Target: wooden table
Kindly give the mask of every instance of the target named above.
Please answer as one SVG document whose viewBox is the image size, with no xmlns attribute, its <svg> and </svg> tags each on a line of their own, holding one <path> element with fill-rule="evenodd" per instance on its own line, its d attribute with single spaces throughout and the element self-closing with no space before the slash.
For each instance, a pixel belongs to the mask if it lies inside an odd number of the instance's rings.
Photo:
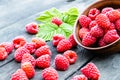
<svg viewBox="0 0 120 80">
<path fill-rule="evenodd" d="M 35 37 L 35 35 L 31 35 L 25 32 L 25 25 L 28 23 L 35 21 L 35 18 L 41 14 L 44 10 L 47 10 L 53 7 L 54 7 L 60 10 L 67 10 L 71 7 L 73 7 L 73 6 L 78 8 L 81 13 L 86 7 L 95 2 L 95 0 L 21 0 L 0 0 L 0 42 L 11 42 L 14 37 L 22 35 L 23 37 L 24 35 L 28 42 L 30 42 L 32 37 Z M 104 56 L 96 55 L 91 53 L 87 51 L 81 47 L 77 46 L 77 48 L 72 49 L 75 50 L 77 53 L 79 57 L 76 63 L 70 66 L 68 70 L 66 71 L 58 71 L 59 75 L 59 80 L 70 80 L 74 75 L 81 74 L 81 73 L 79 70 L 88 63 L 91 62 L 95 63 L 98 68 L 100 71 L 101 75 L 100 80 L 120 80 L 120 54 L 118 53 L 116 53 Z M 0 80 L 10 80 L 11 74 L 13 74 L 16 70 L 20 68 L 20 63 L 18 63 L 14 60 L 13 55 L 14 57 L 14 50 L 8 57 L 6 60 L 2 61 L 0 61 Z M 50 47 L 53 53 L 52 58 L 51 66 L 54 67 L 53 61 L 56 54 L 58 54 L 56 51 L 55 47 L 53 47 L 51 41 L 47 42 L 47 43 Z M 41 75 L 41 73 L 42 69 L 36 69 L 36 73 L 35 77 L 30 80 L 42 80 Z"/>
</svg>

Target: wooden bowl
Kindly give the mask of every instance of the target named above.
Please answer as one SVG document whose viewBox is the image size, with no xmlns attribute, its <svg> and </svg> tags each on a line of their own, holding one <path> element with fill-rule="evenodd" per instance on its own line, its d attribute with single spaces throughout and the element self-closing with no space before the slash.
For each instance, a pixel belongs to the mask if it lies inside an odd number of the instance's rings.
<svg viewBox="0 0 120 80">
<path fill-rule="evenodd" d="M 104 53 L 114 53 L 120 51 L 120 38 L 115 41 L 114 42 L 102 47 L 87 47 L 81 44 L 81 39 L 79 37 L 79 31 L 81 27 L 78 20 L 80 18 L 78 17 L 75 23 L 74 28 L 74 32 L 73 30 L 74 37 L 76 41 L 78 44 L 79 45 L 88 50 L 92 51 L 94 53 L 101 53 L 99 54 Z M 104 8 L 105 7 L 113 7 L 115 9 L 120 8 L 120 0 L 102 0 L 104 1 L 100 1 L 96 2 L 88 7 L 89 8 L 86 8 L 85 12 L 84 10 L 82 14 L 85 15 L 87 15 L 90 9 L 95 8 L 96 8 L 100 10 Z"/>
</svg>

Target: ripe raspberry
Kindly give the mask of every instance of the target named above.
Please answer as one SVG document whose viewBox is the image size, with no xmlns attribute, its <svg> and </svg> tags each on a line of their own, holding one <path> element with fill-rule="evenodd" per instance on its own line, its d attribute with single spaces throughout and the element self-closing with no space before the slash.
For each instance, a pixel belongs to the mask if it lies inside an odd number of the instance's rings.
<svg viewBox="0 0 120 80">
<path fill-rule="evenodd" d="M 77 56 L 76 52 L 75 52 L 71 50 L 66 50 L 68 51 L 65 51 L 63 55 L 67 58 L 70 64 L 74 64 L 76 61 L 78 57 Z"/>
<path fill-rule="evenodd" d="M 0 60 L 5 60 L 8 56 L 8 54 L 5 48 L 4 47 L 0 47 Z"/>
<path fill-rule="evenodd" d="M 13 73 L 10 80 L 29 80 L 27 77 L 25 73 L 22 69 L 18 69 L 15 73 Z"/>
<path fill-rule="evenodd" d="M 105 29 L 108 29 L 111 23 L 110 22 L 108 17 L 104 14 L 100 14 L 95 18 L 97 19 L 95 19 L 98 25 L 99 26 Z"/>
<path fill-rule="evenodd" d="M 42 38 L 32 38 L 32 42 L 35 43 L 36 48 L 38 48 L 47 44 L 46 43 Z"/>
<path fill-rule="evenodd" d="M 102 9 L 101 13 L 104 14 L 105 14 L 110 11 L 114 9 L 111 7 L 106 7 Z"/>
<path fill-rule="evenodd" d="M 63 39 L 58 43 L 57 48 L 58 53 L 59 52 L 63 52 L 72 48 L 72 44 L 69 40 Z"/>
<path fill-rule="evenodd" d="M 117 8 L 119 9 L 115 9 L 118 10 L 120 13 L 120 8 Z"/>
<path fill-rule="evenodd" d="M 115 21 L 115 26 L 118 31 L 120 31 L 120 19 L 119 19 Z"/>
<path fill-rule="evenodd" d="M 79 36 L 82 40 L 83 38 L 86 34 L 88 31 L 89 33 L 89 29 L 88 28 L 84 28 L 84 27 L 80 29 L 79 32 Z"/>
<path fill-rule="evenodd" d="M 33 34 L 35 34 L 39 31 L 38 24 L 34 22 L 30 23 L 25 26 L 27 32 Z"/>
<path fill-rule="evenodd" d="M 94 37 L 88 32 L 83 38 L 82 40 L 82 44 L 85 46 L 91 46 L 96 42 L 96 38 Z"/>
<path fill-rule="evenodd" d="M 64 56 L 60 54 L 59 54 L 57 55 L 56 55 L 54 63 L 55 63 L 55 65 L 56 69 L 64 71 L 68 69 L 69 67 L 69 63 L 68 59 Z"/>
<path fill-rule="evenodd" d="M 85 15 L 81 15 L 79 18 L 79 23 L 82 27 L 86 27 L 86 29 L 89 25 L 91 21 L 91 19 Z"/>
<path fill-rule="evenodd" d="M 110 23 L 112 24 L 110 25 L 109 30 L 115 29 L 115 24 L 114 23 Z"/>
<path fill-rule="evenodd" d="M 55 34 L 53 37 L 53 45 L 56 46 L 57 46 L 60 40 L 65 39 L 65 37 L 63 35 L 59 34 Z"/>
<path fill-rule="evenodd" d="M 89 25 L 89 29 L 90 29 L 95 26 L 98 25 L 96 21 L 95 20 L 91 21 L 91 23 Z"/>
<path fill-rule="evenodd" d="M 37 58 L 36 61 L 36 66 L 39 68 L 46 68 L 50 66 L 50 59 L 51 61 L 50 55 L 46 54 L 47 55 L 43 55 Z"/>
<path fill-rule="evenodd" d="M 62 20 L 56 17 L 53 17 L 52 19 L 52 23 L 53 23 L 59 26 L 63 23 Z"/>
<path fill-rule="evenodd" d="M 19 48 L 15 51 L 14 57 L 17 62 L 21 62 L 22 58 L 23 55 L 27 53 L 31 54 L 30 53 L 29 50 L 25 49 L 27 48 L 21 47 Z"/>
<path fill-rule="evenodd" d="M 99 40 L 98 45 L 101 47 L 107 45 L 104 40 L 103 37 Z"/>
<path fill-rule="evenodd" d="M 86 76 L 84 75 L 78 75 L 74 76 L 71 80 L 88 80 Z"/>
<path fill-rule="evenodd" d="M 21 69 L 23 69 L 26 74 L 28 78 L 33 78 L 35 74 L 35 72 L 34 68 L 30 62 L 25 62 L 21 64 Z"/>
<path fill-rule="evenodd" d="M 57 72 L 54 68 L 50 67 L 49 68 L 45 68 L 42 72 L 42 78 L 45 80 L 58 80 L 58 73 Z"/>
<path fill-rule="evenodd" d="M 76 47 L 77 45 L 77 44 L 74 38 L 73 34 L 71 34 L 68 39 L 72 44 L 73 47 Z"/>
<path fill-rule="evenodd" d="M 93 21 L 95 19 L 98 14 L 100 14 L 100 12 L 97 8 L 93 8 L 92 10 L 91 8 L 88 14 L 88 18 L 89 16 Z"/>
<path fill-rule="evenodd" d="M 88 78 L 92 80 L 98 80 L 100 76 L 100 73 L 98 69 L 94 63 L 88 63 L 87 65 L 82 68 L 81 67 L 81 72 Z"/>
<path fill-rule="evenodd" d="M 39 48 L 35 51 L 35 56 L 38 57 L 42 56 L 43 55 L 47 54 L 51 56 L 52 54 L 52 53 L 48 45 L 44 45 L 46 46 L 43 46 Z"/>
<path fill-rule="evenodd" d="M 15 48 L 18 48 L 24 46 L 24 45 L 26 42 L 25 38 L 22 36 L 18 36 L 13 39 L 13 44 Z"/>
</svg>

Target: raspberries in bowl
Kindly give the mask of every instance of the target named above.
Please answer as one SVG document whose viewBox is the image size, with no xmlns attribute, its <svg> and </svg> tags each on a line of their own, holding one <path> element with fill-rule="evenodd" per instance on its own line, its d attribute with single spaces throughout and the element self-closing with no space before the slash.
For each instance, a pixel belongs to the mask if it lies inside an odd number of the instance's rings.
<svg viewBox="0 0 120 80">
<path fill-rule="evenodd" d="M 95 53 L 112 53 L 120 51 L 119 46 L 120 48 L 120 1 L 116 0 L 105 0 L 107 1 L 102 0 L 104 1 L 99 1 L 95 3 L 90 6 L 81 14 L 79 16 L 76 21 L 74 28 L 74 37 L 76 41 L 78 44 L 79 45 L 88 50 L 94 51 L 92 52 Z"/>
</svg>

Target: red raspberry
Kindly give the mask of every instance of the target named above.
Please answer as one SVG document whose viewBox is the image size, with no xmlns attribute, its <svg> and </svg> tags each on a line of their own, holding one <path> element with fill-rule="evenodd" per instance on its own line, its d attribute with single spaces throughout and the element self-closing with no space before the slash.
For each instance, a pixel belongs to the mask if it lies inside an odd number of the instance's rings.
<svg viewBox="0 0 120 80">
<path fill-rule="evenodd" d="M 59 52 L 63 52 L 72 48 L 72 44 L 69 40 L 63 39 L 58 43 L 57 48 L 58 53 Z"/>
<path fill-rule="evenodd" d="M 53 17 L 52 19 L 52 23 L 53 23 L 59 26 L 63 23 L 62 20 L 56 17 Z"/>
<path fill-rule="evenodd" d="M 33 78 L 35 74 L 35 72 L 34 68 L 30 62 L 25 62 L 21 64 L 21 69 L 23 69 L 26 74 L 28 78 Z"/>
<path fill-rule="evenodd" d="M 13 39 L 13 44 L 15 48 L 18 48 L 24 46 L 24 45 L 26 42 L 25 38 L 22 36 L 18 36 Z"/>
<path fill-rule="evenodd" d="M 96 38 L 94 37 L 88 32 L 83 38 L 82 40 L 82 44 L 85 46 L 91 46 L 96 42 Z"/>
<path fill-rule="evenodd" d="M 91 19 L 85 15 L 81 15 L 79 18 L 79 22 L 82 27 L 86 27 L 86 29 L 89 25 L 91 21 Z"/>
<path fill-rule="evenodd" d="M 42 72 L 42 78 L 45 80 L 58 80 L 58 73 L 54 68 L 50 67 L 49 68 L 45 68 Z"/>
<path fill-rule="evenodd" d="M 25 49 L 27 48 L 21 47 L 19 48 L 15 51 L 14 57 L 17 62 L 21 62 L 22 58 L 23 55 L 27 53 L 31 54 L 30 53 L 29 50 Z"/>
<path fill-rule="evenodd" d="M 0 47 L 0 60 L 4 60 L 8 57 L 8 53 L 7 53 L 5 48 L 4 47 Z"/>
<path fill-rule="evenodd" d="M 74 64 L 76 61 L 78 57 L 77 56 L 76 52 L 71 50 L 66 50 L 68 51 L 65 51 L 63 55 L 67 58 L 70 64 Z"/>
<path fill-rule="evenodd" d="M 95 19 L 98 14 L 100 14 L 100 12 L 97 8 L 93 8 L 92 10 L 91 8 L 88 14 L 88 18 L 89 16 L 93 21 Z"/>
<path fill-rule="evenodd" d="M 55 34 L 53 37 L 53 45 L 56 46 L 57 46 L 60 40 L 65 39 L 65 37 L 63 35 L 59 34 Z"/>
<path fill-rule="evenodd" d="M 50 66 L 50 59 L 51 61 L 50 55 L 46 54 L 47 55 L 43 55 L 37 58 L 36 61 L 36 66 L 39 68 L 46 68 Z"/>
<path fill-rule="evenodd" d="M 86 76 L 84 75 L 78 75 L 74 76 L 71 80 L 88 80 Z"/>
<path fill-rule="evenodd" d="M 34 22 L 30 23 L 25 26 L 26 28 L 26 30 L 28 33 L 35 34 L 39 31 L 38 24 Z"/>
<path fill-rule="evenodd" d="M 29 80 L 27 77 L 25 73 L 22 69 L 18 69 L 15 73 L 13 73 L 10 80 Z"/>
<path fill-rule="evenodd" d="M 115 9 L 118 10 L 120 13 L 120 8 L 117 8 L 119 9 Z"/>
<path fill-rule="evenodd" d="M 36 61 L 35 59 L 31 54 L 27 53 L 23 55 L 22 58 L 22 62 L 21 60 L 22 64 L 25 62 L 32 62 L 30 63 L 34 66 L 32 67 L 35 67 Z"/>
<path fill-rule="evenodd" d="M 101 47 L 107 45 L 104 40 L 103 37 L 99 40 L 98 45 Z"/>
<path fill-rule="evenodd" d="M 119 19 L 115 21 L 115 26 L 118 31 L 120 31 L 120 19 Z"/>
<path fill-rule="evenodd" d="M 98 80 L 100 76 L 100 73 L 98 69 L 94 63 L 88 63 L 87 65 L 82 68 L 81 67 L 81 72 L 88 78 L 92 80 Z"/>
<path fill-rule="evenodd" d="M 72 44 L 73 47 L 76 47 L 77 45 L 77 44 L 74 38 L 73 34 L 71 34 L 68 39 Z"/>
<path fill-rule="evenodd" d="M 54 63 L 55 61 L 55 66 L 57 70 L 63 70 L 64 71 L 68 69 L 69 67 L 69 63 L 68 59 L 64 56 L 60 54 L 59 54 L 57 55 L 56 55 L 55 59 Z"/>
<path fill-rule="evenodd" d="M 110 11 L 114 9 L 111 7 L 106 7 L 102 9 L 101 13 L 104 14 L 105 14 Z"/>
<path fill-rule="evenodd" d="M 92 22 L 91 20 L 91 23 L 89 25 L 89 29 L 90 29 L 98 24 L 97 23 L 94 19 Z"/>
<path fill-rule="evenodd" d="M 80 29 L 79 32 L 79 36 L 82 40 L 83 38 L 86 34 L 88 31 L 89 33 L 89 29 L 88 28 L 84 28 L 84 27 Z"/>
<path fill-rule="evenodd" d="M 106 33 L 110 30 L 116 29 L 114 28 L 116 27 L 114 23 L 111 23 L 110 27 L 108 28 L 110 29 L 104 29 L 104 33 Z"/>
<path fill-rule="evenodd" d="M 95 21 L 96 19 L 97 24 L 101 27 L 105 29 L 108 29 L 111 23 L 110 22 L 108 17 L 104 14 L 100 14 L 96 17 Z"/>
</svg>

